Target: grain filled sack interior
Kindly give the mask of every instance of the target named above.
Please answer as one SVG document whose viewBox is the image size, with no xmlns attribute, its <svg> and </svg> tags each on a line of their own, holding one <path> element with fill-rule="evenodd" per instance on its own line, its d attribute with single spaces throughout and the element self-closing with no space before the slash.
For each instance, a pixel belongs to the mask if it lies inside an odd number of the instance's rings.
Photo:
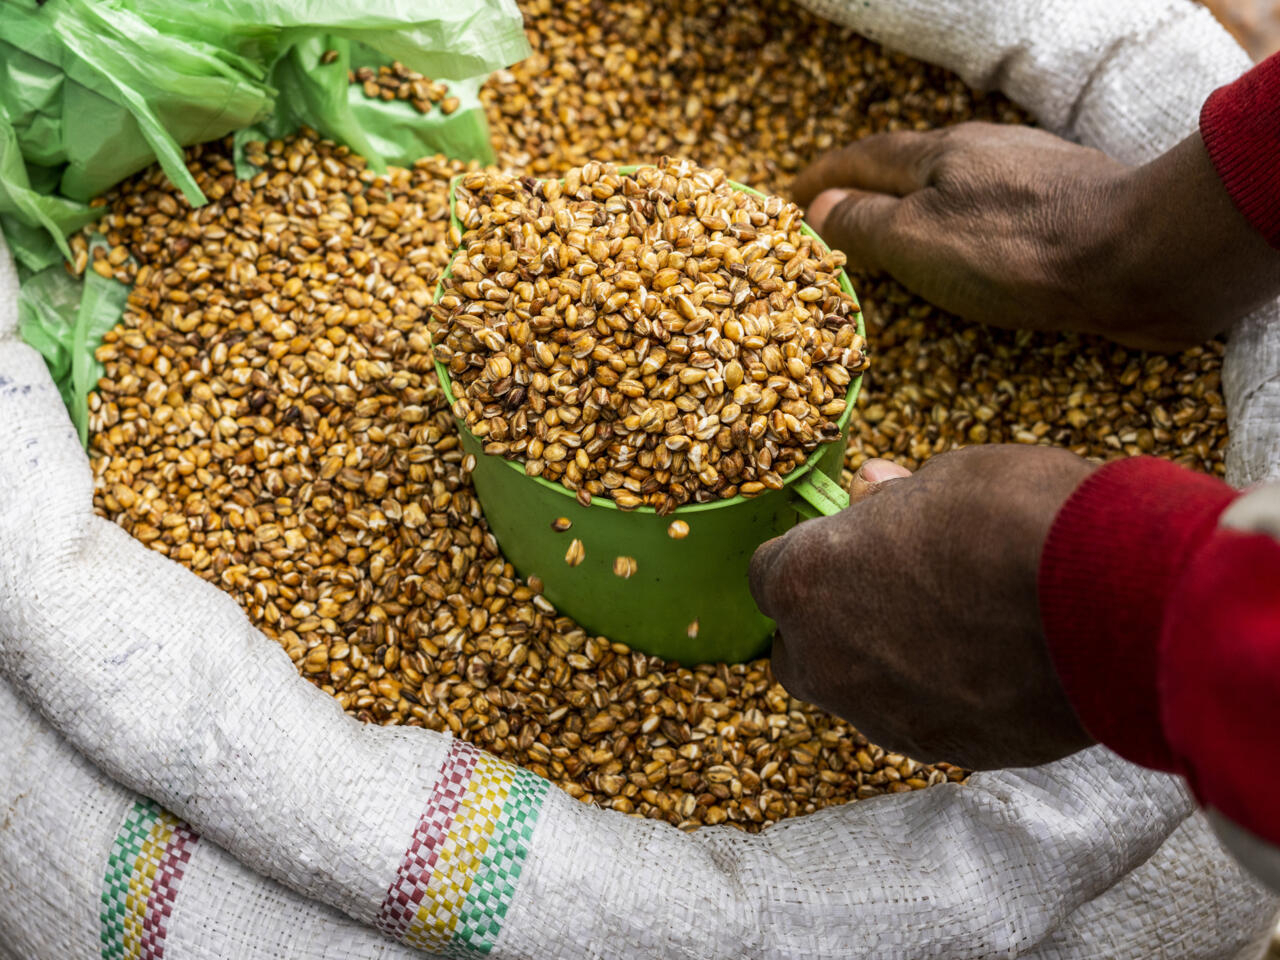
<svg viewBox="0 0 1280 960">
<path fill-rule="evenodd" d="M 44 720 L 14 700 L 5 704 L 19 747 L 6 756 L 19 828 L 0 838 L 5 864 L 54 864 L 40 897 L 42 923 L 2 916 L 16 957 L 94 953 L 117 928 L 159 930 L 196 956 L 289 943 L 302 955 L 336 955 L 307 932 L 296 894 L 321 901 L 413 948 L 519 956 L 1036 956 L 1147 956 L 1235 956 L 1266 928 L 1274 906 L 1217 851 L 1181 785 L 1095 750 L 1033 772 L 991 774 L 786 820 L 753 837 L 707 828 L 690 834 L 579 804 L 546 781 L 440 733 L 354 725 L 339 709 L 381 720 L 377 694 L 331 697 L 300 682 L 291 657 L 261 635 L 231 598 L 92 514 L 95 482 L 39 356 L 16 341 L 12 313 L 0 327 L 0 390 L 5 436 L 0 552 L 5 589 L 0 624 L 5 678 Z M 1200 96 L 1244 67 L 1237 50 L 1181 3 L 1149 4 L 1134 19 L 1100 8 L 1029 19 L 1004 11 L 886 8 L 850 11 L 855 27 L 934 58 L 965 73 L 971 57 L 1020 64 L 1011 92 L 1044 121 L 1135 160 L 1169 145 L 1190 127 Z M 138 862 L 130 844 L 155 834 L 153 846 L 191 863 L 156 902 L 174 904 L 168 921 L 112 914 L 101 906 Z M 243 890 L 249 877 L 227 855 L 263 876 L 260 939 L 220 940 L 216 890 Z M 480 743 L 559 780 L 553 760 L 494 734 Z M 781 814 L 802 813 L 833 798 L 790 792 Z M 37 788 L 63 769 L 62 807 Z M 1118 98 L 1134 89 L 1159 100 L 1163 113 Z M 1165 130 L 1122 121 L 1128 115 L 1173 117 Z M 729 817 L 731 799 L 691 810 L 708 823 L 713 806 Z M 121 787 L 88 770 L 64 744 L 76 748 Z M 939 32 L 890 33 L 907 23 L 934 24 Z M 53 830 L 40 812 L 53 810 L 74 826 Z M 879 791 L 869 777 L 845 782 L 843 789 Z M 991 48 L 959 44 L 982 30 Z M 289 639 L 249 608 L 275 640 Z M 1196 850 L 1193 878 L 1184 859 Z"/>
</svg>

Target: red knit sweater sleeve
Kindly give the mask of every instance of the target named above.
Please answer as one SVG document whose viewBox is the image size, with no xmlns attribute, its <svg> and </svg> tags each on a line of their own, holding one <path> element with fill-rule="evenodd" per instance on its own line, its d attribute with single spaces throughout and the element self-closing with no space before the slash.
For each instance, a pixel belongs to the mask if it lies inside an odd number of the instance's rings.
<svg viewBox="0 0 1280 960">
<path fill-rule="evenodd" d="M 1280 247 L 1280 56 L 1278 52 L 1232 83 L 1216 90 L 1203 105 L 1200 120 L 1201 134 L 1211 160 L 1236 206 L 1272 246 Z"/>
<path fill-rule="evenodd" d="M 1280 846 L 1280 795 L 1271 773 L 1280 763 L 1280 542 L 1266 534 L 1231 530 L 1220 523 L 1221 514 L 1238 495 L 1223 483 L 1150 457 L 1115 462 L 1095 471 L 1060 509 L 1042 555 L 1039 585 L 1042 620 L 1052 656 L 1067 693 L 1086 729 L 1098 740 L 1132 761 L 1185 776 L 1199 800 L 1261 839 Z"/>
</svg>

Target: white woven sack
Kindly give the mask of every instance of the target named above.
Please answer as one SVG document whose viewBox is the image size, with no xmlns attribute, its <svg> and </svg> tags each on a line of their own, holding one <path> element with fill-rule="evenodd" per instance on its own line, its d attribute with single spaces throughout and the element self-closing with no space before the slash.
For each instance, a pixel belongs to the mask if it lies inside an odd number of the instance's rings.
<svg viewBox="0 0 1280 960">
<path fill-rule="evenodd" d="M 256 875 L 156 805 L 119 787 L 69 746 L 5 684 L 0 686 L 0 825 L 0 958 L 6 960 L 78 959 L 96 957 L 158 957 L 155 947 L 163 945 L 165 957 L 183 960 L 409 960 L 422 954 L 388 939 L 372 929 Z M 150 906 L 145 910 L 130 908 L 130 897 Z"/>
<path fill-rule="evenodd" d="M 979 775 L 968 784 L 867 801 L 783 823 L 755 837 L 710 828 L 694 834 L 585 807 L 530 775 L 427 730 L 364 727 L 344 717 L 335 702 L 300 679 L 285 653 L 252 628 L 232 599 L 92 514 L 90 472 L 42 360 L 16 339 L 13 270 L 0 254 L 0 675 L 11 685 L 0 692 L 0 934 L 0 947 L 23 959 L 153 955 L 159 935 L 168 956 L 390 956 L 316 901 L 419 949 L 513 957 L 1213 957 L 1255 956 L 1276 907 L 1214 844 L 1181 785 L 1095 749 L 1040 769 Z M 1030 20 L 998 3 L 933 0 L 861 8 L 854 25 L 873 35 L 915 21 L 911 36 L 935 59 L 956 67 L 992 48 L 1024 86 L 1008 88 L 1039 113 L 1063 103 L 1076 131 L 1130 158 L 1172 142 L 1193 124 L 1179 110 L 1245 68 L 1234 45 L 1213 25 L 1177 14 L 1188 1 L 1038 4 Z M 150 797 L 193 825 L 189 835 L 128 792 Z M 149 895 L 124 898 L 123 916 L 111 912 L 112 895 L 135 880 Z M 1055 53 L 1076 43 L 1111 54 L 1081 61 Z M 1273 444 L 1233 462 L 1270 464 Z M 1153 22 L 1160 27 L 1139 46 L 1121 41 Z M 117 947 L 116 926 L 150 935 Z M 981 34 L 988 46 L 946 46 Z M 148 856 L 168 869 L 147 870 Z"/>
<path fill-rule="evenodd" d="M 1201 817 L 1185 818 L 1190 803 L 1166 777 L 1135 783 L 1129 766 L 1100 750 L 1029 774 L 978 775 L 967 785 L 823 812 L 805 829 L 774 829 L 749 853 L 721 831 L 704 831 L 721 866 L 721 882 L 706 893 L 725 907 L 750 894 L 759 913 L 750 946 L 714 938 L 751 932 L 727 929 L 707 902 L 679 905 L 680 913 L 703 921 L 703 943 L 676 944 L 662 926 L 674 904 L 656 888 L 650 908 L 636 907 L 635 893 L 617 894 L 630 864 L 618 862 L 606 880 L 598 860 L 577 863 L 606 884 L 565 917 L 563 897 L 527 911 L 498 955 L 549 958 L 580 956 L 827 957 L 1035 957 L 1040 958 L 1257 957 L 1268 934 L 1269 898 L 1226 862 Z M 422 954 L 253 872 L 158 806 L 120 787 L 82 757 L 6 685 L 0 686 L 0 905 L 0 960 L 160 957 L 182 960 L 406 960 Z M 636 872 L 650 882 L 670 883 L 675 848 L 649 850 L 642 842 L 625 849 L 614 843 L 609 854 L 633 860 Z M 1107 840 L 1108 798 L 1130 788 L 1154 791 L 1151 799 L 1121 813 L 1132 826 L 1128 835 Z M 1069 877 L 1078 889 L 1059 897 L 1045 877 Z M 1072 792 L 1093 797 L 1063 811 L 1059 798 Z M 613 836 L 621 816 L 593 816 Z M 737 892 L 724 887 L 732 871 L 749 885 Z M 818 879 L 843 893 L 814 898 Z M 646 923 L 655 927 L 648 936 L 626 935 L 628 928 Z M 1181 819 L 1149 860 L 1141 856 Z M 1027 875 L 1020 863 L 1042 862 L 1038 876 Z M 611 927 L 626 937 L 615 944 L 605 941 Z M 621 900 L 640 913 L 620 918 Z M 806 859 L 827 864 L 804 870 Z M 798 887 L 797 868 L 808 876 Z"/>
</svg>

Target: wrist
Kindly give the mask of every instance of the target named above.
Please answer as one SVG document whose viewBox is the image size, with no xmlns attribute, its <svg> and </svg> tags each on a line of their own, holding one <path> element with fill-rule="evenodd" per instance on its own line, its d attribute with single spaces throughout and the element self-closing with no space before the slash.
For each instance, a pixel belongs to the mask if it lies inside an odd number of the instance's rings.
<svg viewBox="0 0 1280 960">
<path fill-rule="evenodd" d="M 1198 132 L 1149 164 L 1126 171 L 1110 186 L 1110 212 L 1093 247 L 1093 263 L 1099 271 L 1087 304 L 1097 317 L 1109 318 L 1096 331 L 1128 345 L 1162 351 L 1185 349 L 1222 333 L 1238 318 L 1280 293 L 1280 253 L 1276 252 L 1235 207 L 1212 164 Z"/>
</svg>

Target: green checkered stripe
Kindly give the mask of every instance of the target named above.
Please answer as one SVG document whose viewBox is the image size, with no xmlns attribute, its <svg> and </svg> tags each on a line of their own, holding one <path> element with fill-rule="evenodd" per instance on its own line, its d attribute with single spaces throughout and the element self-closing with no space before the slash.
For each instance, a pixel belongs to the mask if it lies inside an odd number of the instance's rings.
<svg viewBox="0 0 1280 960">
<path fill-rule="evenodd" d="M 100 916 L 101 956 L 106 960 L 163 960 L 168 924 L 179 885 L 199 838 L 185 823 L 150 801 L 140 800 L 132 805 L 126 812 L 109 853 L 103 881 Z"/>
<path fill-rule="evenodd" d="M 450 958 L 462 958 L 491 953 L 514 895 L 531 844 L 533 832 L 550 785 L 548 781 L 524 769 L 518 769 L 500 817 L 491 835 L 479 869 L 474 875 L 452 939 L 440 956 Z"/>
<path fill-rule="evenodd" d="M 135 802 L 126 814 L 109 855 L 102 891 L 102 907 L 100 912 L 102 953 L 103 960 L 125 960 L 124 928 L 131 877 L 142 851 L 142 847 L 163 812 L 162 808 L 147 799 Z"/>
</svg>

